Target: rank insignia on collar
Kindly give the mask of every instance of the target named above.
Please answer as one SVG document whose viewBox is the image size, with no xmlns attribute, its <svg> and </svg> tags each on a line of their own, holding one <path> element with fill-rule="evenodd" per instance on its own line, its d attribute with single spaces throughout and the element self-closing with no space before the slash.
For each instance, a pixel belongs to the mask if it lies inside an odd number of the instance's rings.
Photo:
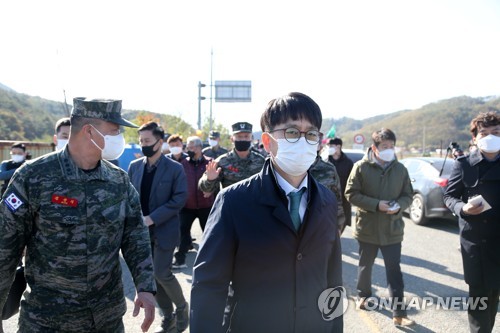
<svg viewBox="0 0 500 333">
<path fill-rule="evenodd" d="M 78 200 L 73 198 L 70 198 L 65 196 L 54 194 L 52 196 L 52 203 L 54 203 L 72 207 L 77 207 L 78 203 Z"/>
</svg>

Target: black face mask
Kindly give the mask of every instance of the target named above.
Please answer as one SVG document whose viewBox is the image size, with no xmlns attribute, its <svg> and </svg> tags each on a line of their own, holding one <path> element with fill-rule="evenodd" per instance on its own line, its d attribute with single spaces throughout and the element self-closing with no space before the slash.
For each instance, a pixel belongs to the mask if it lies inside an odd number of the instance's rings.
<svg viewBox="0 0 500 333">
<path fill-rule="evenodd" d="M 187 153 L 190 159 L 194 159 L 195 155 L 195 152 L 193 151 L 187 151 Z"/>
<path fill-rule="evenodd" d="M 251 141 L 244 141 L 236 140 L 238 141 L 234 141 L 235 147 L 236 150 L 241 152 L 248 151 L 251 145 Z"/>
<path fill-rule="evenodd" d="M 149 146 L 144 146 L 141 148 L 143 155 L 147 157 L 151 157 L 157 153 L 159 149 L 155 150 L 153 148 L 158 142 L 159 141 L 158 139 L 155 143 Z"/>
</svg>

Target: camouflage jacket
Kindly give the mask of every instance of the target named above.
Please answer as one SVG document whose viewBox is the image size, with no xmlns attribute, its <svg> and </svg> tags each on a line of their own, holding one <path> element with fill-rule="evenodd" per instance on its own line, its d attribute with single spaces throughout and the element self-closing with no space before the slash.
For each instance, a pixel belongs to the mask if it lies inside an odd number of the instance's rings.
<svg viewBox="0 0 500 333">
<path fill-rule="evenodd" d="M 213 192 L 218 190 L 221 184 L 223 188 L 224 188 L 249 177 L 257 173 L 262 169 L 265 160 L 263 156 L 250 150 L 250 154 L 247 158 L 243 159 L 238 156 L 234 149 L 233 150 L 217 158 L 218 166 L 222 169 L 217 179 L 208 181 L 206 173 L 199 179 L 199 189 L 204 192 Z"/>
<path fill-rule="evenodd" d="M 89 332 L 93 322 L 98 329 L 110 321 L 120 319 L 126 311 L 120 260 L 120 250 L 130 270 L 138 291 L 156 292 L 148 231 L 143 221 L 138 194 L 130 182 L 127 173 L 106 161 L 102 161 L 96 169 L 84 172 L 75 165 L 67 148 L 61 151 L 48 154 L 27 163 L 17 170 L 0 203 L 0 309 L 4 303 L 18 263 L 26 245 L 25 272 L 30 291 L 26 292 L 19 319 L 21 332 L 24 322 L 34 322 L 53 331 Z"/>
<path fill-rule="evenodd" d="M 321 184 L 328 188 L 334 193 L 337 200 L 338 210 L 337 215 L 338 224 L 342 226 L 345 222 L 345 215 L 344 210 L 342 204 L 342 191 L 340 179 L 336 170 L 335 166 L 331 163 L 325 161 L 320 157 L 318 156 L 315 161 L 312 165 L 309 170 L 310 174 Z"/>
<path fill-rule="evenodd" d="M 212 147 L 207 147 L 202 150 L 203 155 L 204 155 L 213 159 L 215 159 L 224 154 L 228 153 L 228 150 L 219 146 L 217 147 L 219 148 L 215 149 Z"/>
</svg>

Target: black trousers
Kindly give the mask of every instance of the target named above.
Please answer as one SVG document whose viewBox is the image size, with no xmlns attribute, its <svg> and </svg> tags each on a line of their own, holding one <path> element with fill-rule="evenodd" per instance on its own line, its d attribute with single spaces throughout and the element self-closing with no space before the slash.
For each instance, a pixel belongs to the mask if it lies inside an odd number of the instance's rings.
<svg viewBox="0 0 500 333">
<path fill-rule="evenodd" d="M 192 243 L 191 232 L 191 228 L 194 221 L 197 217 L 199 220 L 200 226 L 203 232 L 211 209 L 211 207 L 208 208 L 192 209 L 183 208 L 180 212 L 180 241 L 179 250 L 175 254 L 176 261 L 180 263 L 184 263 L 186 255 Z"/>
<path fill-rule="evenodd" d="M 393 303 L 393 316 L 397 317 L 406 316 L 406 310 L 403 305 L 404 299 L 404 284 L 400 265 L 401 253 L 401 243 L 399 243 L 383 246 L 358 241 L 359 245 L 359 255 L 358 278 L 357 289 L 359 297 L 369 297 L 372 295 L 371 282 L 372 268 L 379 249 L 381 250 L 383 256 L 389 293 Z"/>
<path fill-rule="evenodd" d="M 492 332 L 495 322 L 495 318 L 497 313 L 499 301 L 499 293 L 500 289 L 493 289 L 485 287 L 479 286 L 469 286 L 469 297 L 487 297 L 487 309 L 481 309 L 477 308 L 473 309 L 468 309 L 468 317 L 470 332 L 477 333 L 488 333 Z"/>
<path fill-rule="evenodd" d="M 154 273 L 157 286 L 157 292 L 155 296 L 156 302 L 164 317 L 164 321 L 168 321 L 172 316 L 174 310 L 173 305 L 174 303 L 176 307 L 181 307 L 185 305 L 186 301 L 183 295 L 182 289 L 177 279 L 171 270 L 174 248 L 163 249 L 155 243 L 152 244 L 153 254 L 153 259 Z"/>
</svg>

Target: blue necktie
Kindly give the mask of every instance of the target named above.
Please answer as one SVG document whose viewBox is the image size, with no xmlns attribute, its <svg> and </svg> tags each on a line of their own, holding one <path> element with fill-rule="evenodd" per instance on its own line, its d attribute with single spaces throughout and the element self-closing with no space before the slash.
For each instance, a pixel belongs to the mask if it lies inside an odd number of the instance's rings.
<svg viewBox="0 0 500 333">
<path fill-rule="evenodd" d="M 300 224 L 301 224 L 301 220 L 299 212 L 300 202 L 301 202 L 301 198 L 306 188 L 304 186 L 302 189 L 296 192 L 291 192 L 287 195 L 290 199 L 290 214 L 295 230 L 299 230 Z"/>
</svg>

